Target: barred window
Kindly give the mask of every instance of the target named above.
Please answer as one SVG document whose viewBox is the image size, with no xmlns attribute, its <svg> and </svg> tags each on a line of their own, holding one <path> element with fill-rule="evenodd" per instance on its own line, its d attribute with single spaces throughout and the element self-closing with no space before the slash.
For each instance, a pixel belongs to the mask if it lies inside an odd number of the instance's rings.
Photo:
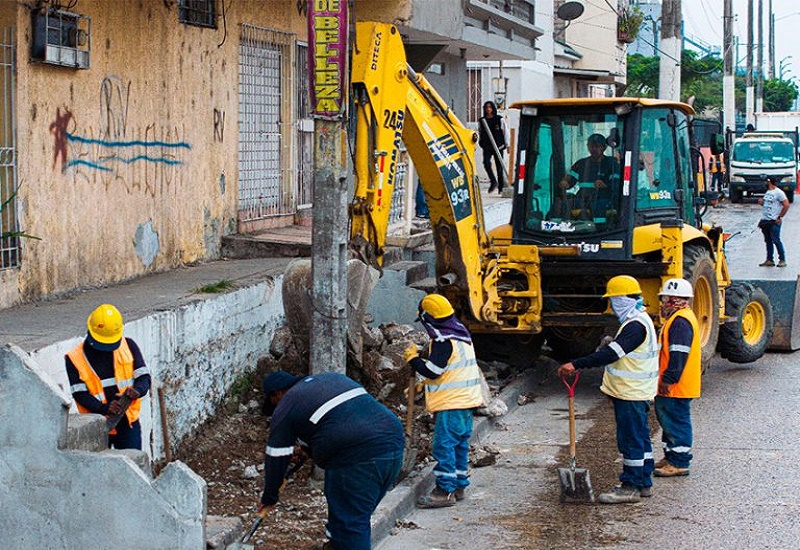
<svg viewBox="0 0 800 550">
<path fill-rule="evenodd" d="M 216 28 L 216 21 L 215 0 L 180 0 L 179 5 L 179 21 L 186 24 L 205 27 Z"/>
</svg>

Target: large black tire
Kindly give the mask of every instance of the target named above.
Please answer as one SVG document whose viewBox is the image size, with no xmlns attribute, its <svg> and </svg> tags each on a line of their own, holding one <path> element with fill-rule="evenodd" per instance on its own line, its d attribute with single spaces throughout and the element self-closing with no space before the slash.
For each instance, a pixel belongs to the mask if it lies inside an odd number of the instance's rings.
<svg viewBox="0 0 800 550">
<path fill-rule="evenodd" d="M 552 354 L 554 358 L 560 361 L 567 362 L 589 354 L 595 351 L 604 335 L 608 334 L 607 330 L 603 327 L 576 327 L 572 328 L 558 327 L 555 327 L 545 330 L 547 346 L 552 350 Z"/>
<path fill-rule="evenodd" d="M 742 203 L 743 193 L 741 190 L 739 190 L 731 188 L 730 191 L 730 199 L 731 203 Z"/>
<path fill-rule="evenodd" d="M 521 369 L 531 368 L 540 356 L 544 339 L 543 334 L 519 335 L 473 333 L 473 339 L 477 357 L 483 361 L 496 361 L 508 364 Z"/>
<path fill-rule="evenodd" d="M 773 333 L 773 312 L 770 300 L 765 292 L 749 283 L 743 282 L 733 283 L 726 291 L 725 311 L 730 320 L 720 328 L 718 348 L 721 356 L 735 363 L 747 363 L 755 361 L 764 355 Z"/>
<path fill-rule="evenodd" d="M 719 296 L 715 266 L 707 249 L 698 245 L 688 245 L 684 250 L 684 278 L 690 282 L 694 290 L 694 296 L 692 308 L 697 318 L 699 328 L 702 356 L 702 366 L 703 372 L 707 369 L 716 351 L 719 333 Z"/>
</svg>

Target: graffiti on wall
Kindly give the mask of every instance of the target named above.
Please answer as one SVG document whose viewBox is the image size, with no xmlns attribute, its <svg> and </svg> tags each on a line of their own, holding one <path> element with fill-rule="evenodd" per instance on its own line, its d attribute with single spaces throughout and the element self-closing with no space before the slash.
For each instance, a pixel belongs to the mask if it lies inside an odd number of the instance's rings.
<svg viewBox="0 0 800 550">
<path fill-rule="evenodd" d="M 213 111 L 214 133 L 214 141 L 221 143 L 223 142 L 224 134 L 225 116 L 225 112 L 215 108 Z"/>
<path fill-rule="evenodd" d="M 140 190 L 152 196 L 162 192 L 178 179 L 180 166 L 185 163 L 184 154 L 192 148 L 182 137 L 185 132 L 176 127 L 165 127 L 154 123 L 134 128 L 129 127 L 128 112 L 131 84 L 113 76 L 104 79 L 100 88 L 100 125 L 97 130 L 90 126 L 80 130 L 77 118 L 71 111 L 57 109 L 56 117 L 49 128 L 54 137 L 53 170 L 59 158 L 62 172 L 71 174 L 75 180 L 82 180 L 107 186 L 114 184 L 121 185 L 129 192 Z"/>
</svg>

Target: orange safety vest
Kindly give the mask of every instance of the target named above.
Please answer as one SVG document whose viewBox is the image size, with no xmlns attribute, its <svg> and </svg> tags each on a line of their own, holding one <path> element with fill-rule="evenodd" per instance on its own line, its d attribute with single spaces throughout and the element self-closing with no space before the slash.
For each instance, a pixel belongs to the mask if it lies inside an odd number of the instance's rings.
<svg viewBox="0 0 800 550">
<path fill-rule="evenodd" d="M 659 366 L 659 378 L 667 369 L 669 362 L 669 329 L 676 318 L 683 317 L 691 324 L 693 331 L 693 338 L 689 351 L 687 361 L 679 381 L 671 386 L 668 397 L 685 398 L 695 398 L 700 397 L 701 389 L 701 351 L 699 327 L 696 317 L 691 308 L 682 308 L 673 314 L 663 325 L 659 338 L 660 349 Z"/>
<path fill-rule="evenodd" d="M 711 173 L 719 173 L 723 172 L 721 159 L 719 155 L 716 155 L 711 157 Z"/>
<path fill-rule="evenodd" d="M 133 356 L 125 338 L 122 338 L 120 345 L 117 349 L 113 351 L 115 380 L 101 380 L 88 361 L 83 350 L 83 343 L 79 344 L 67 354 L 76 368 L 80 378 L 86 385 L 89 393 L 98 400 L 105 404 L 107 401 L 105 396 L 104 387 L 114 383 L 120 392 L 133 385 L 134 375 Z M 135 399 L 128 407 L 126 414 L 129 424 L 133 424 L 140 417 L 141 399 Z M 76 403 L 80 413 L 91 413 L 88 409 Z M 116 430 L 112 430 L 110 434 L 115 434 Z"/>
</svg>

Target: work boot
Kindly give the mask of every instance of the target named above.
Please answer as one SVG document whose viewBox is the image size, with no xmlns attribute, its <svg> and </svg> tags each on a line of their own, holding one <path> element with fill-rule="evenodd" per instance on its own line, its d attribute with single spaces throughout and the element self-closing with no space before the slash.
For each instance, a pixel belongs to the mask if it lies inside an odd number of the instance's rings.
<svg viewBox="0 0 800 550">
<path fill-rule="evenodd" d="M 454 506 L 456 503 L 456 499 L 454 493 L 448 493 L 436 486 L 428 495 L 424 495 L 417 500 L 417 508 L 438 508 Z"/>
<path fill-rule="evenodd" d="M 777 263 L 777 267 L 786 267 L 786 262 L 785 260 L 781 260 Z"/>
<path fill-rule="evenodd" d="M 654 471 L 654 475 L 658 477 L 668 477 L 685 476 L 689 475 L 690 471 L 688 468 L 679 468 L 668 463 L 667 465 L 661 468 L 656 468 Z"/>
<path fill-rule="evenodd" d="M 456 500 L 457 501 L 461 501 L 465 499 L 465 489 L 463 488 L 459 488 L 454 491 L 454 496 Z"/>
<path fill-rule="evenodd" d="M 644 498 L 648 498 L 652 497 L 652 487 L 644 487 L 640 489 L 640 496 Z"/>
<path fill-rule="evenodd" d="M 494 192 L 496 188 L 496 184 L 491 184 L 488 190 L 488 193 L 490 193 Z"/>
<path fill-rule="evenodd" d="M 606 504 L 631 503 L 639 502 L 641 495 L 640 490 L 633 486 L 624 484 L 613 487 L 609 492 L 600 494 L 598 498 L 598 502 Z"/>
<path fill-rule="evenodd" d="M 662 468 L 668 464 L 666 457 L 665 457 L 654 463 L 654 468 Z"/>
<path fill-rule="evenodd" d="M 758 265 L 761 267 L 771 267 L 775 266 L 775 263 L 771 260 L 767 260 Z"/>
</svg>

